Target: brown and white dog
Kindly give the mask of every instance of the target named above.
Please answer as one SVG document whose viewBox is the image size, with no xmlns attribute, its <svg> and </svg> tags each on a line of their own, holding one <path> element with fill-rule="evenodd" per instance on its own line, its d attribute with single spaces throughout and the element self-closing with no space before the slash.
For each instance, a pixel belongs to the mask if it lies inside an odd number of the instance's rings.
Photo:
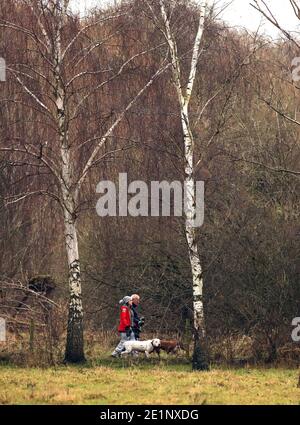
<svg viewBox="0 0 300 425">
<path fill-rule="evenodd" d="M 167 354 L 176 354 L 179 349 L 186 351 L 185 350 L 185 349 L 182 344 L 182 343 L 174 339 L 168 340 L 161 339 L 160 341 L 160 345 L 159 347 L 155 347 L 154 350 L 159 356 L 160 354 L 161 349 L 162 350 L 167 352 Z"/>
</svg>

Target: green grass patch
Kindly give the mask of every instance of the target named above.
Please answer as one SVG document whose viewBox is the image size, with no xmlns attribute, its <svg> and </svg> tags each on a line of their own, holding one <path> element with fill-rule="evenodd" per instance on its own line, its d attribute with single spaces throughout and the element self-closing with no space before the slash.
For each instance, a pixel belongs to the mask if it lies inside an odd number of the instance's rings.
<svg viewBox="0 0 300 425">
<path fill-rule="evenodd" d="M 21 368 L 4 364 L 0 366 L 0 404 L 95 404 L 99 405 L 112 404 L 241 404 L 300 404 L 300 391 L 297 387 L 299 370 L 295 369 L 275 368 L 251 368 L 235 369 L 212 367 L 209 372 L 192 372 L 190 363 L 184 358 L 164 358 L 160 361 L 154 357 L 148 360 L 140 357 L 136 359 L 112 359 L 107 355 L 80 366 L 60 366 L 49 368 Z"/>
</svg>

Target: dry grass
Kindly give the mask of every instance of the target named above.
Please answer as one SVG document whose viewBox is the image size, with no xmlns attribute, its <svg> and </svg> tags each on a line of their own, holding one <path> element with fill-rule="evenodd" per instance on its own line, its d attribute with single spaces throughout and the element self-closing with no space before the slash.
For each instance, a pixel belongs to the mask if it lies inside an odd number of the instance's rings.
<svg viewBox="0 0 300 425">
<path fill-rule="evenodd" d="M 160 362 L 155 355 L 148 360 L 141 356 L 136 359 L 111 359 L 110 354 L 117 341 L 116 335 L 110 333 L 98 335 L 90 334 L 87 339 L 86 354 L 89 359 L 93 359 L 83 366 L 56 366 L 48 367 L 41 359 L 46 356 L 37 344 L 33 352 L 26 346 L 26 334 L 21 341 L 12 341 L 2 347 L 2 365 L 0 348 L 0 404 L 131 404 L 300 404 L 300 391 L 297 387 L 299 371 L 294 367 L 271 368 L 255 367 L 247 367 L 239 369 L 212 366 L 210 372 L 191 372 L 191 361 L 184 357 L 163 356 Z M 58 361 L 62 358 L 63 342 L 60 349 L 56 348 Z M 44 364 L 44 368 L 34 366 Z M 101 339 L 101 346 L 97 343 Z"/>
<path fill-rule="evenodd" d="M 250 368 L 225 370 L 212 368 L 211 372 L 190 372 L 190 365 L 186 363 L 184 359 L 170 360 L 163 359 L 160 363 L 155 357 L 147 362 L 143 359 L 129 360 L 111 360 L 103 357 L 93 364 L 88 364 L 83 367 L 61 366 L 44 369 L 34 368 L 19 368 L 6 365 L 0 366 L 0 404 L 179 404 L 300 404 L 300 389 L 296 388 L 299 372 L 295 369 L 264 369 Z"/>
</svg>

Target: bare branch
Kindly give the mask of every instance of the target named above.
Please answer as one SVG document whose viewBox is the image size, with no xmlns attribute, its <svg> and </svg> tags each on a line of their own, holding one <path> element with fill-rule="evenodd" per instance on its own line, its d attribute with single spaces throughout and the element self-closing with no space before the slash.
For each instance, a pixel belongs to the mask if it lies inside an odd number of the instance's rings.
<svg viewBox="0 0 300 425">
<path fill-rule="evenodd" d="M 184 98 L 182 90 L 181 79 L 181 72 L 176 42 L 172 34 L 170 24 L 165 7 L 163 0 L 160 0 L 160 5 L 162 17 L 164 22 L 165 34 L 166 39 L 169 47 L 172 63 L 172 69 L 173 75 L 175 82 L 175 86 L 177 93 L 178 99 L 181 106 L 183 106 L 184 102 Z"/>
<path fill-rule="evenodd" d="M 252 7 L 265 17 L 269 22 L 282 32 L 282 33 L 287 39 L 291 41 L 300 49 L 300 45 L 292 35 L 281 26 L 276 18 L 265 1 L 263 0 L 253 0 L 254 4 L 250 3 L 251 8 Z M 262 5 L 259 3 L 260 1 Z"/>
<path fill-rule="evenodd" d="M 5 20 L 0 20 L 0 27 L 9 28 L 13 30 L 19 31 L 25 34 L 31 38 L 36 44 L 39 44 L 42 45 L 47 51 L 48 49 L 47 45 L 41 40 L 32 32 L 28 29 L 26 28 L 13 23 Z"/>
<path fill-rule="evenodd" d="M 51 115 L 51 112 L 45 104 L 29 89 L 25 84 L 16 74 L 12 69 L 8 68 L 13 74 L 23 89 L 38 103 L 39 107 L 40 106 Z"/>
<path fill-rule="evenodd" d="M 58 171 L 55 169 L 55 165 L 51 165 L 49 164 L 50 158 L 46 158 L 44 154 L 37 154 L 28 150 L 25 145 L 24 149 L 16 147 L 5 148 L 7 147 L 1 148 L 0 146 L 0 151 L 3 151 L 17 153 L 21 153 L 32 156 L 33 157 L 41 161 L 51 172 L 60 182 L 61 178 Z"/>
<path fill-rule="evenodd" d="M 119 17 L 127 15 L 125 14 L 127 13 L 122 13 L 120 14 L 114 15 L 103 18 L 89 24 L 83 27 L 73 38 L 65 49 L 62 54 L 61 60 L 63 61 L 68 51 L 79 37 L 88 29 L 101 23 L 105 22 L 109 20 L 115 19 Z"/>
<path fill-rule="evenodd" d="M 90 92 L 85 95 L 77 105 L 73 114 L 70 120 L 72 120 L 76 117 L 79 110 L 79 109 L 88 98 L 93 94 L 100 89 L 105 85 L 109 83 L 121 75 L 127 65 L 137 58 L 142 56 L 155 50 L 164 45 L 166 43 L 160 43 L 160 44 L 152 48 L 145 50 L 134 55 L 123 63 L 121 67 L 119 68 L 118 72 L 92 89 Z"/>
<path fill-rule="evenodd" d="M 66 89 L 75 81 L 79 78 L 83 77 L 87 75 L 96 75 L 102 73 L 106 73 L 111 71 L 111 69 L 106 69 L 102 70 L 103 69 L 96 71 L 83 71 L 79 73 L 73 77 L 66 83 L 65 87 Z"/>
<path fill-rule="evenodd" d="M 300 122 L 295 119 L 294 119 L 282 111 L 277 108 L 269 101 L 261 97 L 258 98 L 265 103 L 267 105 L 275 112 L 279 115 L 284 118 L 288 121 L 299 126 L 300 126 Z"/>
<path fill-rule="evenodd" d="M 278 173 L 284 173 L 291 174 L 296 176 L 300 176 L 300 171 L 292 170 L 281 167 L 273 167 L 269 165 L 253 160 L 246 159 L 245 157 L 237 157 L 232 154 L 228 152 L 224 153 L 229 156 L 234 160 L 237 161 L 241 161 L 247 163 L 254 164 L 252 165 L 257 165 L 271 171 Z"/>
<path fill-rule="evenodd" d="M 82 173 L 77 182 L 76 188 L 77 195 L 83 182 L 89 170 L 92 166 L 99 151 L 113 131 L 118 125 L 122 120 L 125 115 L 142 95 L 166 69 L 168 69 L 171 64 L 169 63 L 163 66 L 151 77 L 147 83 L 135 96 L 127 105 L 123 111 L 119 114 L 114 122 L 109 129 L 108 129 L 94 149 L 85 166 Z"/>
<path fill-rule="evenodd" d="M 38 25 L 46 41 L 46 46 L 48 53 L 50 52 L 51 44 L 50 38 L 49 38 L 46 30 L 40 19 L 43 12 L 39 15 L 35 12 L 35 9 L 30 2 L 30 0 L 25 0 L 25 2 L 31 10 L 31 11 L 36 18 L 37 25 Z M 42 1 L 41 3 L 41 7 L 43 8 Z"/>
<path fill-rule="evenodd" d="M 189 103 L 195 79 L 198 61 L 199 61 L 200 49 L 200 45 L 204 29 L 204 26 L 208 12 L 208 6 L 207 1 L 204 5 L 200 5 L 198 29 L 193 48 L 190 71 L 189 77 L 186 89 L 185 100 L 186 105 Z"/>
<path fill-rule="evenodd" d="M 24 193 L 10 196 L 4 198 L 5 202 L 7 206 L 21 201 L 29 197 L 31 197 L 37 195 L 46 195 L 54 199 L 59 202 L 59 203 L 62 207 L 62 202 L 60 198 L 56 195 L 46 190 L 36 190 L 38 191 L 28 192 Z"/>
</svg>

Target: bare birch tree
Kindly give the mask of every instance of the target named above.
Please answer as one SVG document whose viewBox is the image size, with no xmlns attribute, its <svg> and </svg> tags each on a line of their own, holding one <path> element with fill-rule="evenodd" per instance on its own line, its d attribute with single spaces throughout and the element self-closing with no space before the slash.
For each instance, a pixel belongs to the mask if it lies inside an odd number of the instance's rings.
<svg viewBox="0 0 300 425">
<path fill-rule="evenodd" d="M 201 370 L 208 368 L 208 364 L 205 351 L 205 325 L 203 303 L 203 278 L 202 269 L 196 239 L 196 230 L 194 226 L 196 215 L 196 184 L 194 175 L 195 171 L 194 154 L 194 146 L 195 144 L 192 127 L 190 120 L 189 106 L 193 91 L 197 68 L 201 50 L 200 48 L 206 21 L 209 15 L 211 2 L 207 0 L 200 2 L 199 9 L 199 19 L 197 32 L 193 46 L 188 79 L 185 85 L 182 76 L 181 62 L 179 57 L 175 35 L 171 27 L 170 18 L 165 0 L 159 0 L 159 4 L 163 25 L 163 34 L 168 44 L 172 67 L 173 81 L 177 96 L 179 106 L 184 149 L 185 171 L 186 205 L 186 213 L 185 232 L 191 268 L 193 283 L 194 337 L 195 345 L 193 359 L 193 368 Z"/>
<path fill-rule="evenodd" d="M 34 52 L 38 59 L 28 64 L 7 64 L 8 78 L 13 79 L 21 87 L 26 99 L 25 108 L 29 110 L 31 115 L 38 114 L 44 127 L 51 127 L 54 131 L 51 142 L 42 140 L 36 145 L 29 140 L 23 140 L 24 134 L 12 140 L 1 141 L 0 151 L 16 157 L 15 164 L 36 167 L 46 167 L 53 182 L 52 189 L 40 187 L 28 191 L 8 198 L 8 204 L 15 203 L 36 195 L 46 195 L 57 201 L 61 208 L 64 227 L 64 233 L 69 275 L 69 311 L 65 357 L 66 362 L 79 362 L 84 360 L 83 315 L 80 260 L 78 240 L 77 222 L 83 185 L 90 171 L 101 159 L 101 150 L 126 114 L 157 78 L 168 66 L 165 59 L 146 83 L 142 86 L 113 118 L 103 131 L 101 124 L 96 125 L 96 130 L 92 137 L 75 142 L 74 124 L 82 119 L 81 115 L 91 98 L 101 96 L 101 89 L 119 77 L 127 67 L 139 57 L 147 54 L 148 50 L 141 52 L 126 60 L 116 69 L 88 69 L 88 60 L 106 41 L 105 37 L 101 40 L 94 39 L 88 34 L 89 30 L 124 15 L 126 11 L 105 14 L 79 26 L 74 33 L 67 27 L 71 19 L 68 12 L 69 0 L 23 0 L 21 4 L 28 15 L 26 21 L 31 23 L 31 27 L 10 21 L 3 16 L 0 20 L 0 29 L 21 33 L 28 41 L 28 52 Z M 23 104 L 16 95 L 11 99 L 1 99 L 2 103 L 18 105 Z M 91 78 L 96 75 L 104 76 L 97 84 Z M 81 71 L 76 71 L 80 62 L 82 67 Z M 109 34 L 106 39 L 111 39 L 114 34 Z"/>
</svg>

